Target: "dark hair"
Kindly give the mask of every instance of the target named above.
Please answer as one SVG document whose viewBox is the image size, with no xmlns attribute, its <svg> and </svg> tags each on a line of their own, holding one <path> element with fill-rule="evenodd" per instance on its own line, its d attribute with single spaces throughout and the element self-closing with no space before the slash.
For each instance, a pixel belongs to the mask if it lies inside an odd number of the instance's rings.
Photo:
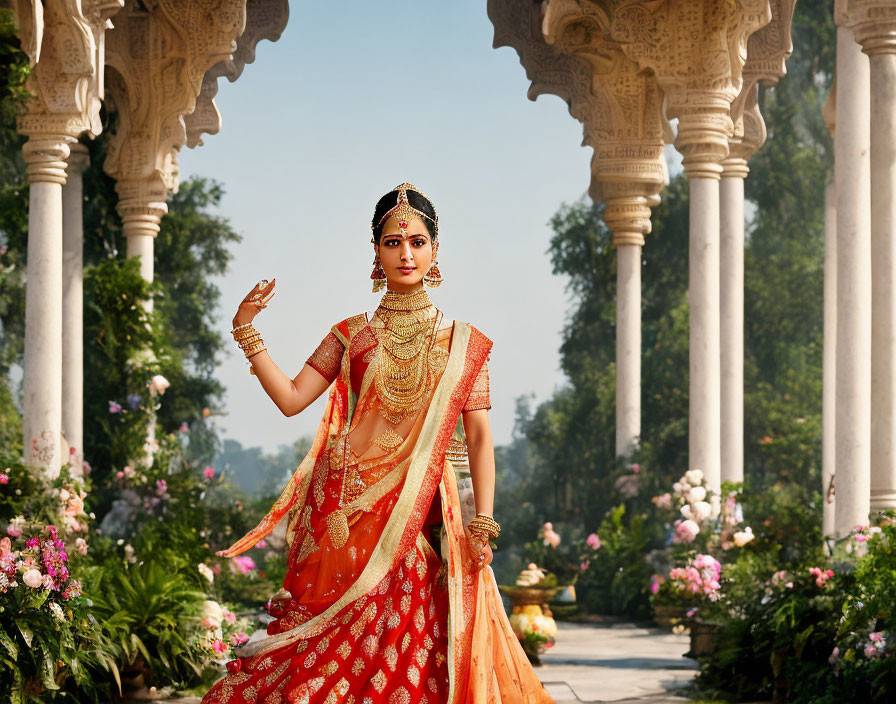
<svg viewBox="0 0 896 704">
<path fill-rule="evenodd" d="M 429 199 L 418 191 L 407 189 L 408 204 L 425 215 L 423 221 L 433 240 L 437 239 L 438 233 L 437 220 L 435 210 Z M 398 203 L 399 190 L 393 190 L 381 197 L 376 205 L 372 221 L 372 231 L 374 242 L 378 244 L 382 235 L 383 226 L 386 221 L 380 222 L 385 214 Z"/>
</svg>

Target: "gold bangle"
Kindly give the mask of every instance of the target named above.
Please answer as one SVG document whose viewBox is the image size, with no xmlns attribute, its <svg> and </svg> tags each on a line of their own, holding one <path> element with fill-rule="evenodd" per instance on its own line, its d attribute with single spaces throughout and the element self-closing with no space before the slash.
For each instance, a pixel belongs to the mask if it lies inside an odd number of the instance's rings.
<svg viewBox="0 0 896 704">
<path fill-rule="evenodd" d="M 487 534 L 490 538 L 495 539 L 500 535 L 500 525 L 490 516 L 479 514 L 467 524 L 470 531 L 475 531 Z"/>
<path fill-rule="evenodd" d="M 244 351 L 246 358 L 248 359 L 252 356 L 266 350 L 266 346 L 262 343 L 261 343 L 248 349 Z"/>
<path fill-rule="evenodd" d="M 239 343 L 240 348 L 244 350 L 250 348 L 258 343 L 263 342 L 261 336 L 257 336 L 245 341 Z"/>
</svg>

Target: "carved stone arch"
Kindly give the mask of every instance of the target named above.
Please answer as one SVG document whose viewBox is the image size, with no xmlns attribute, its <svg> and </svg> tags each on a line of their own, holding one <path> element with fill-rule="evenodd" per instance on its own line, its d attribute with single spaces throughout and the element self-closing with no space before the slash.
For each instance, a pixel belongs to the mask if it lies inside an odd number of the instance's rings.
<svg viewBox="0 0 896 704">
<path fill-rule="evenodd" d="M 289 7 L 288 0 L 248 0 L 246 4 L 246 28 L 236 41 L 236 48 L 232 56 L 215 64 L 204 75 L 194 111 L 185 117 L 187 138 L 186 143 L 188 147 L 193 148 L 203 144 L 202 134 L 216 134 L 221 128 L 221 115 L 214 101 L 218 88 L 218 77 L 226 77 L 231 84 L 240 77 L 246 64 L 254 63 L 257 44 L 264 39 L 273 42 L 278 41 L 287 24 L 289 17 Z"/>
</svg>

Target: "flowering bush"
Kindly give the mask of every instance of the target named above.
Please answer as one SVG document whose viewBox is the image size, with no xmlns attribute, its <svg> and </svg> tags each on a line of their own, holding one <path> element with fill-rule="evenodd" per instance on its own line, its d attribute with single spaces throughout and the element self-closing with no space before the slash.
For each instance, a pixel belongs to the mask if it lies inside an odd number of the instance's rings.
<svg viewBox="0 0 896 704">
<path fill-rule="evenodd" d="M 710 555 L 699 554 L 685 566 L 674 568 L 670 573 L 669 577 L 671 586 L 680 592 L 713 602 L 718 601 L 720 594 L 721 564 Z"/>
</svg>

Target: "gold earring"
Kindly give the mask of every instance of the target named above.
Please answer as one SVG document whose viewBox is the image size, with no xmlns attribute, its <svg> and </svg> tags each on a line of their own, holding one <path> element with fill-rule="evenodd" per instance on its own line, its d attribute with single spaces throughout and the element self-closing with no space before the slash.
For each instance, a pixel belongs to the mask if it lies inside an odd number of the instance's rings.
<svg viewBox="0 0 896 704">
<path fill-rule="evenodd" d="M 433 262 L 431 267 L 423 278 L 424 283 L 431 288 L 438 288 L 441 284 L 443 280 L 442 276 L 438 267 L 438 262 L 436 258 Z"/>
<path fill-rule="evenodd" d="M 370 277 L 373 282 L 372 287 L 372 292 L 376 293 L 383 289 L 386 285 L 386 275 L 380 263 L 378 255 L 376 255 L 373 263 L 374 267 Z"/>
</svg>

